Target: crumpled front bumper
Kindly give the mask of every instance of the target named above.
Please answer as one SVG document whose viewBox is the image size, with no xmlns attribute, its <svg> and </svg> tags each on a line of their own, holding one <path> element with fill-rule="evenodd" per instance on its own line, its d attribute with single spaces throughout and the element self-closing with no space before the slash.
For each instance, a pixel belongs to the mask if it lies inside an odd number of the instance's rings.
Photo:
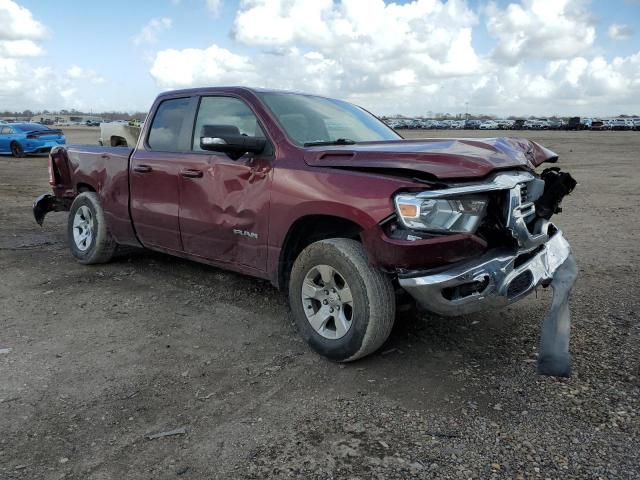
<svg viewBox="0 0 640 480">
<path fill-rule="evenodd" d="M 540 285 L 550 285 L 556 271 L 571 255 L 570 245 L 561 233 L 558 229 L 549 239 L 535 250 L 525 253 L 516 253 L 506 250 L 491 250 L 478 259 L 443 270 L 417 276 L 399 277 L 400 286 L 408 292 L 425 309 L 444 316 L 462 315 L 489 308 L 503 307 L 524 297 Z"/>
</svg>

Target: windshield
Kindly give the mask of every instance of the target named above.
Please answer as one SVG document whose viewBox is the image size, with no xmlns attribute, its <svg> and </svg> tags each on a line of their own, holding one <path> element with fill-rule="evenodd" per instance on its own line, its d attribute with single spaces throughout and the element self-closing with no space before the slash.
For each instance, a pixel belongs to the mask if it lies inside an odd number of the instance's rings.
<svg viewBox="0 0 640 480">
<path fill-rule="evenodd" d="M 398 140 L 402 138 L 374 116 L 359 107 L 344 101 L 307 95 L 284 93 L 267 92 L 258 94 L 273 113 L 289 138 L 299 145 L 331 143 L 347 143 L 386 140 Z"/>
</svg>

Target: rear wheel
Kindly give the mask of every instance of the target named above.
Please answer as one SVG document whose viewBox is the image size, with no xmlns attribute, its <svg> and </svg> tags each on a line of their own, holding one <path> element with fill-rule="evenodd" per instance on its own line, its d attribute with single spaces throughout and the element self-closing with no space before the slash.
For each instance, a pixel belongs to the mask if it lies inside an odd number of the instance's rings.
<svg viewBox="0 0 640 480">
<path fill-rule="evenodd" d="M 68 234 L 71 252 L 80 263 L 89 264 L 106 263 L 114 256 L 117 246 L 108 229 L 99 199 L 95 192 L 83 192 L 76 197 L 70 209 L 68 220 Z"/>
<path fill-rule="evenodd" d="M 10 147 L 12 155 L 17 158 L 21 158 L 25 156 L 24 150 L 22 146 L 19 142 L 12 142 Z"/>
<path fill-rule="evenodd" d="M 343 362 L 355 360 L 370 354 L 379 348 L 389 336 L 395 319 L 395 297 L 391 281 L 386 275 L 369 264 L 363 246 L 355 240 L 336 238 L 316 242 L 307 247 L 296 259 L 290 276 L 289 295 L 291 308 L 301 334 L 314 350 L 330 359 Z"/>
</svg>

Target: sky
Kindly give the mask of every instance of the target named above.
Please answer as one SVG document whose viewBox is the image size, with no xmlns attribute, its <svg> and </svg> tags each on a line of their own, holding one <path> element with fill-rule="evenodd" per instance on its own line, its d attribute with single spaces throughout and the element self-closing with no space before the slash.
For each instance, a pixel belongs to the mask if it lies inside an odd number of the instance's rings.
<svg viewBox="0 0 640 480">
<path fill-rule="evenodd" d="M 349 100 L 379 114 L 429 115 L 438 112 L 507 115 L 576 115 L 603 116 L 640 113 L 640 0 L 413 0 L 155 0 L 151 3 L 116 0 L 101 2 L 62 0 L 0 0 L 0 110 L 30 110 L 147 111 L 158 92 L 192 86 L 242 85 L 301 91 Z"/>
</svg>

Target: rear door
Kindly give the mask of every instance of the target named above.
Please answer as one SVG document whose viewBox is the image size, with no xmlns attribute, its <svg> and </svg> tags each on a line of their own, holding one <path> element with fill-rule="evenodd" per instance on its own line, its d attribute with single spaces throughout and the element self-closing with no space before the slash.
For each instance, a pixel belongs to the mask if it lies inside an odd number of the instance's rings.
<svg viewBox="0 0 640 480">
<path fill-rule="evenodd" d="M 139 142 L 130 162 L 130 173 L 131 216 L 139 239 L 145 246 L 176 251 L 182 251 L 179 220 L 179 181 L 181 169 L 181 159 L 190 153 L 194 114 L 197 103 L 196 96 L 164 99 L 157 107 L 146 137 Z"/>
<path fill-rule="evenodd" d="M 229 96 L 203 96 L 200 101 L 192 138 L 192 155 L 184 158 L 180 181 L 180 203 L 179 220 L 184 252 L 211 260 L 247 266 L 262 271 L 266 269 L 266 244 L 268 233 L 269 195 L 273 156 L 270 142 L 264 152 L 258 155 L 248 154 L 234 161 L 223 153 L 204 151 L 200 149 L 200 133 L 204 124 L 237 128 L 241 134 L 265 137 L 257 117 L 248 105 L 240 98 Z"/>
</svg>

